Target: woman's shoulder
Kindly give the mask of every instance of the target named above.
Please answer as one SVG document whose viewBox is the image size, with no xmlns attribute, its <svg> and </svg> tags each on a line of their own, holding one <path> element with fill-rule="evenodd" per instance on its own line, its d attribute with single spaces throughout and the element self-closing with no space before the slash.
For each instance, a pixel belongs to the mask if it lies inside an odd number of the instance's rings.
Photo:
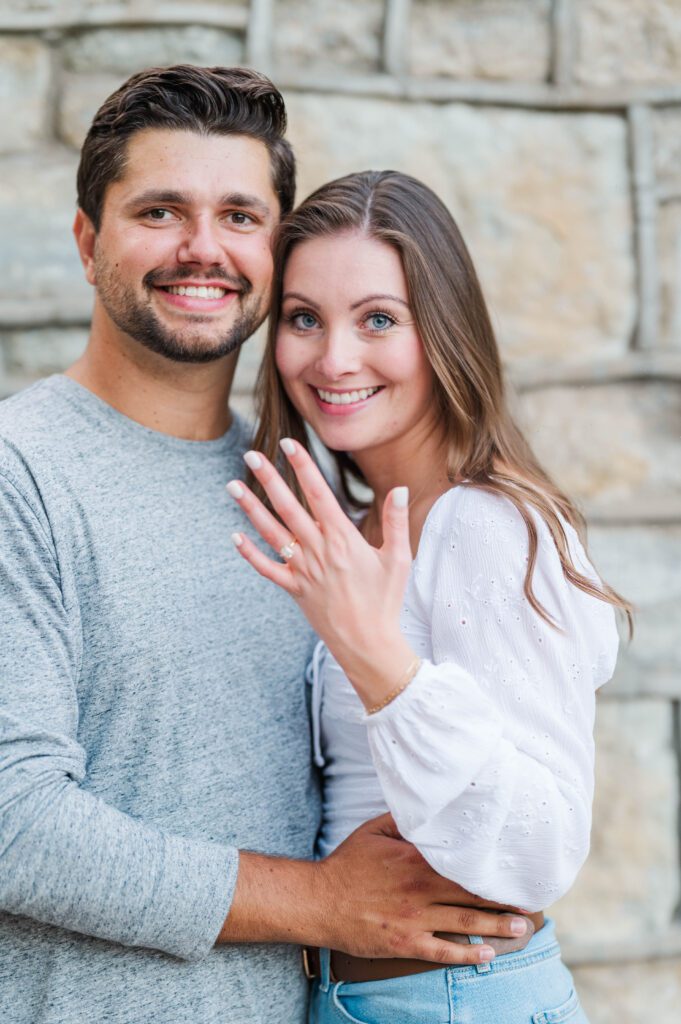
<svg viewBox="0 0 681 1024">
<path fill-rule="evenodd" d="M 506 495 L 469 483 L 462 483 L 445 492 L 434 504 L 425 522 L 418 554 L 419 562 L 433 566 L 452 559 L 459 565 L 493 567 L 495 563 L 520 571 L 524 579 L 530 547 L 528 520 L 533 524 L 537 542 L 535 575 L 563 581 L 564 577 L 558 548 L 549 524 L 537 508 L 523 500 L 521 509 Z M 595 578 L 595 574 L 575 529 L 560 513 L 556 512 L 557 524 L 564 534 L 570 557 L 578 571 Z"/>
<path fill-rule="evenodd" d="M 594 662 L 596 686 L 610 677 L 617 646 L 614 611 L 609 604 L 575 586 L 565 575 L 559 551 L 548 524 L 536 508 L 524 502 L 521 511 L 509 497 L 464 483 L 443 494 L 432 508 L 423 532 L 415 572 L 415 586 L 424 604 L 433 612 L 433 599 L 439 594 L 437 606 L 448 620 L 446 609 L 455 606 L 481 612 L 485 617 L 485 629 L 491 634 L 517 638 L 522 634 L 533 639 L 539 627 L 546 646 L 557 649 L 579 637 L 579 642 Z M 537 600 L 564 632 L 552 630 L 545 625 L 529 602 L 525 590 L 530 545 L 529 532 L 523 513 L 534 523 L 537 536 L 537 550 L 532 575 L 532 590 Z M 577 570 L 598 585 L 600 581 L 573 527 L 557 513 L 571 559 Z M 509 629 L 504 612 L 512 608 L 515 615 Z"/>
<path fill-rule="evenodd" d="M 519 536 L 527 536 L 527 527 L 522 514 L 512 500 L 504 495 L 471 483 L 465 482 L 448 489 L 433 505 L 424 525 L 423 536 L 427 543 L 436 543 L 457 533 L 463 533 L 487 546 L 495 541 L 504 543 L 511 539 L 517 540 Z M 543 520 L 530 507 L 526 505 L 528 512 L 541 531 Z"/>
</svg>

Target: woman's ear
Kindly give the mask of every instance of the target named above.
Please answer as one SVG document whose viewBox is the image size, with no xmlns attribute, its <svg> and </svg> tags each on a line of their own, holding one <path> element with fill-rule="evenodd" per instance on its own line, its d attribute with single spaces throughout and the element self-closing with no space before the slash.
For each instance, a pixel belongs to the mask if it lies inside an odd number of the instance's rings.
<svg viewBox="0 0 681 1024">
<path fill-rule="evenodd" d="M 73 226 L 73 232 L 88 283 L 94 286 L 96 282 L 94 266 L 94 254 L 96 238 L 96 232 L 92 220 L 78 207 Z"/>
</svg>

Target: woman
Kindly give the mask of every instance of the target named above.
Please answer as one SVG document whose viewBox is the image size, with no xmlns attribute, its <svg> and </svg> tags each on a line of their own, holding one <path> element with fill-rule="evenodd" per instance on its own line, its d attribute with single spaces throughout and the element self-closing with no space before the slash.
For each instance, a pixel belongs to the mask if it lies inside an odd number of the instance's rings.
<svg viewBox="0 0 681 1024">
<path fill-rule="evenodd" d="M 240 533 L 233 541 L 256 570 L 292 594 L 321 638 L 312 667 L 315 753 L 324 770 L 324 818 L 319 853 L 328 854 L 359 823 L 389 808 L 403 837 L 413 842 L 436 870 L 489 900 L 535 912 L 536 932 L 524 951 L 473 966 L 433 969 L 433 964 L 372 963 L 321 951 L 321 974 L 313 994 L 311 1021 L 413 1022 L 585 1021 L 569 973 L 561 962 L 552 926 L 537 913 L 567 892 L 588 852 L 592 792 L 594 691 L 612 674 L 617 646 L 613 607 L 629 612 L 628 605 L 595 575 L 580 541 L 583 524 L 578 512 L 541 469 L 506 409 L 498 352 L 481 290 L 464 242 L 444 205 L 424 185 L 403 174 L 366 172 L 334 181 L 315 192 L 283 224 L 277 237 L 270 336 L 259 384 L 261 423 L 254 451 L 246 455 L 256 492 L 235 481 L 227 486 L 265 540 L 284 561 L 275 561 Z M 334 457 L 346 503 L 358 513 L 358 527 L 344 514 L 308 453 L 307 423 Z M 283 479 L 274 468 L 279 440 L 284 454 Z M 364 503 L 351 487 L 358 482 L 372 491 Z"/>
</svg>

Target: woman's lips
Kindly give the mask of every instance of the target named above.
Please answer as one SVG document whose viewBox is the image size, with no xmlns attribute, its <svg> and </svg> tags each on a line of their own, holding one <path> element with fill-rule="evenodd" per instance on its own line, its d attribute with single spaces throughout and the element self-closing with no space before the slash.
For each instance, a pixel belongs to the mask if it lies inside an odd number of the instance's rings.
<svg viewBox="0 0 681 1024">
<path fill-rule="evenodd" d="M 347 416 L 365 407 L 383 390 L 385 386 L 373 386 L 366 388 L 349 389 L 345 391 L 340 391 L 332 389 L 320 389 L 310 384 L 311 391 L 318 406 L 325 414 L 333 416 Z M 322 397 L 320 391 L 326 395 L 332 395 L 343 396 L 342 400 L 329 401 Z"/>
</svg>

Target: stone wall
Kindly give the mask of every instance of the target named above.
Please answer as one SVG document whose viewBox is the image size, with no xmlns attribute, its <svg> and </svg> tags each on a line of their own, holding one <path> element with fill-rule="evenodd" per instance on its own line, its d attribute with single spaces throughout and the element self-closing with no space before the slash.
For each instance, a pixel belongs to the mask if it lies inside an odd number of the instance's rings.
<svg viewBox="0 0 681 1024">
<path fill-rule="evenodd" d="M 573 892 L 555 908 L 568 958 L 573 965 L 593 1024 L 677 1021 L 681 990 L 679 775 L 681 764 L 681 456 L 681 0 L 295 0 L 123 2 L 96 0 L 3 0 L 0 13 L 0 391 L 4 394 L 69 363 L 84 347 L 90 300 L 70 235 L 78 146 L 96 106 L 130 73 L 153 62 L 249 63 L 271 73 L 285 91 L 300 167 L 300 195 L 336 174 L 367 167 L 395 167 L 421 176 L 445 198 L 469 240 L 490 301 L 521 418 L 546 466 L 589 512 L 594 558 L 604 574 L 639 606 L 636 638 L 622 653 L 615 681 L 605 689 L 599 704 L 597 789 L 593 853 Z M 239 402 L 246 406 L 259 350 L 256 341 L 246 348 L 238 377 Z"/>
</svg>

